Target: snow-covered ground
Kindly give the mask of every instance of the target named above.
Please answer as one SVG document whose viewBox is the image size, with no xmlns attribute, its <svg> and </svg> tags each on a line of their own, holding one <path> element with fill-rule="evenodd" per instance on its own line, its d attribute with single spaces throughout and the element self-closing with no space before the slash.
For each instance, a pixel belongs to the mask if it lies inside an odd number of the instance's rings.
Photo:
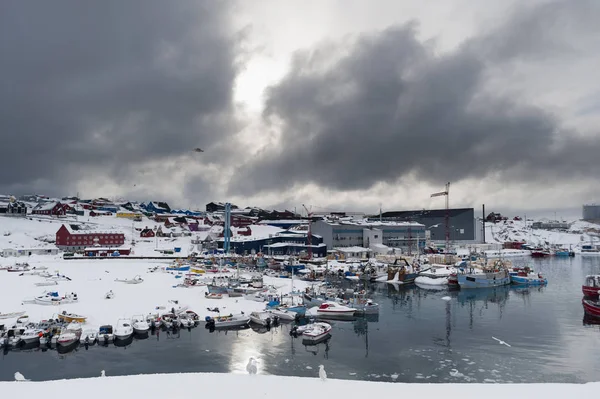
<svg viewBox="0 0 600 399">
<path fill-rule="evenodd" d="M 330 374 L 327 380 L 319 379 L 319 370 L 314 370 L 316 378 L 308 378 L 256 375 L 214 374 L 206 373 L 141 375 L 122 377 L 110 377 L 110 370 L 106 370 L 107 377 L 51 381 L 42 383 L 28 382 L 0 382 L 0 391 L 7 397 L 62 397 L 66 395 L 81 395 L 88 399 L 122 398 L 129 397 L 152 398 L 188 398 L 197 397 L 220 398 L 240 398 L 253 399 L 280 396 L 290 399 L 299 399 L 315 395 L 320 398 L 357 398 L 367 396 L 379 398 L 405 397 L 478 399 L 482 397 L 493 399 L 545 398 L 588 397 L 595 395 L 600 383 L 574 384 L 486 384 L 400 384 L 377 382 L 337 380 Z"/>
<path fill-rule="evenodd" d="M 61 281 L 55 286 L 38 287 L 34 284 L 46 279 L 33 275 L 20 275 L 14 272 L 0 271 L 0 292 L 2 292 L 2 313 L 25 311 L 32 321 L 47 319 L 60 312 L 64 311 L 80 314 L 88 317 L 85 329 L 97 327 L 103 324 L 115 324 L 119 318 L 126 318 L 136 315 L 156 312 L 156 307 L 163 306 L 167 309 L 178 307 L 169 301 L 178 301 L 180 305 L 186 305 L 203 317 L 210 314 L 205 308 L 218 306 L 223 314 L 249 312 L 263 309 L 266 304 L 240 298 L 207 299 L 204 295 L 207 291 L 207 287 L 195 287 L 189 288 L 173 287 L 182 282 L 183 278 L 176 278 L 177 273 L 155 272 L 147 272 L 150 267 L 158 265 L 166 266 L 169 262 L 160 261 L 126 260 L 115 258 L 96 260 L 76 260 L 66 261 L 58 257 L 32 256 L 27 259 L 31 267 L 46 266 L 49 272 L 68 276 L 72 281 Z M 79 302 L 57 306 L 47 306 L 35 304 L 22 304 L 23 300 L 42 295 L 46 291 L 57 291 L 62 295 L 73 292 L 79 296 Z M 277 287 L 280 294 L 291 292 L 291 279 L 285 279 L 265 277 L 265 284 Z M 128 284 L 114 281 L 118 279 L 132 278 L 139 274 L 145 281 L 139 284 Z M 305 289 L 307 282 L 294 280 L 294 289 Z M 113 299 L 105 299 L 105 295 L 111 289 L 115 295 Z"/>
<path fill-rule="evenodd" d="M 531 245 L 540 246 L 560 246 L 571 247 L 576 249 L 583 245 L 592 243 L 600 244 L 599 225 L 582 221 L 578 221 L 571 223 L 568 231 L 554 231 L 539 229 L 532 229 L 532 221 L 509 221 L 495 223 L 486 223 L 486 242 L 491 243 L 503 243 L 509 241 L 524 241 Z"/>
</svg>

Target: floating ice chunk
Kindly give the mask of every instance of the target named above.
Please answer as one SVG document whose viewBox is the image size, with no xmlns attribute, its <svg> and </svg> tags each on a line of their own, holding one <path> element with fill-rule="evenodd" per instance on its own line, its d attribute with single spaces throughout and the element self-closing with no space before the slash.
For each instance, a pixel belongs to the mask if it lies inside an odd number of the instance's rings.
<svg viewBox="0 0 600 399">
<path fill-rule="evenodd" d="M 451 297 L 449 296 L 445 296 L 441 298 L 442 300 L 446 301 L 450 301 L 451 299 Z"/>
<path fill-rule="evenodd" d="M 390 377 L 394 380 L 396 380 L 399 376 L 398 374 L 394 373 L 393 375 L 392 373 Z"/>
</svg>

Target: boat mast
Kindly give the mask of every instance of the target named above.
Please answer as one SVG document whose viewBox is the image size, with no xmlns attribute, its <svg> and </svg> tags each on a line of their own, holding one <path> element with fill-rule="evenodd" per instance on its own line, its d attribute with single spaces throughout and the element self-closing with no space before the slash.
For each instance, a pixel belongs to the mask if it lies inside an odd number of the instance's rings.
<svg viewBox="0 0 600 399">
<path fill-rule="evenodd" d="M 431 193 L 431 197 L 445 196 L 445 246 L 444 263 L 448 264 L 448 256 L 450 236 L 449 213 L 449 198 L 450 182 L 446 183 L 445 191 L 440 192 L 432 194 Z"/>
<path fill-rule="evenodd" d="M 308 246 L 308 258 L 312 260 L 312 252 L 311 237 L 311 229 L 312 213 L 303 203 L 302 207 L 303 206 L 307 212 L 308 222 L 307 242 Z"/>
</svg>

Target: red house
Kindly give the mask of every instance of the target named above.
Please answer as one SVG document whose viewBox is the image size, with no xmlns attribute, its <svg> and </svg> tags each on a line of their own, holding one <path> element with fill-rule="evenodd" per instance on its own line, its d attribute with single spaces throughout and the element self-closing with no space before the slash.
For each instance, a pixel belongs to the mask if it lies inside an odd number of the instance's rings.
<svg viewBox="0 0 600 399">
<path fill-rule="evenodd" d="M 56 233 L 56 246 L 61 249 L 66 250 L 78 250 L 90 247 L 96 247 L 98 246 L 111 248 L 114 247 L 119 247 L 125 243 L 125 238 L 123 233 L 91 231 L 78 230 L 78 225 L 65 225 L 63 224 Z"/>
<path fill-rule="evenodd" d="M 44 215 L 57 216 L 62 216 L 66 215 L 67 211 L 70 207 L 66 204 L 62 204 L 59 202 L 49 202 L 47 203 L 42 203 L 33 208 L 32 214 Z"/>
<path fill-rule="evenodd" d="M 150 238 L 155 237 L 155 234 L 153 230 L 148 228 L 146 228 L 142 230 L 140 234 L 140 237 L 146 238 Z"/>
</svg>

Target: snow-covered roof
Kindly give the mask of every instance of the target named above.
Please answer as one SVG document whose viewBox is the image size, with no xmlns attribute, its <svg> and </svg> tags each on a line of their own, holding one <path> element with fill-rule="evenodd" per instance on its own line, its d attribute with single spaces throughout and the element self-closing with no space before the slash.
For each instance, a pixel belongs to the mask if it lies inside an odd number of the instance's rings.
<svg viewBox="0 0 600 399">
<path fill-rule="evenodd" d="M 110 231 L 88 230 L 89 229 L 81 230 L 73 230 L 69 224 L 64 225 L 68 231 L 71 235 L 102 235 L 107 234 L 112 235 L 119 234 L 123 235 L 123 233 L 122 232 L 114 231 Z"/>
<path fill-rule="evenodd" d="M 372 250 L 367 248 L 356 246 L 353 246 L 349 247 L 336 247 L 335 250 L 340 252 L 349 253 L 362 253 L 371 252 Z"/>
<path fill-rule="evenodd" d="M 35 210 L 51 210 L 58 204 L 60 203 L 56 202 L 47 202 L 45 203 L 41 203 L 37 205 L 34 209 Z"/>
<path fill-rule="evenodd" d="M 338 225 L 350 225 L 354 226 L 375 227 L 425 227 L 425 225 L 420 223 L 415 222 L 401 221 L 369 221 L 366 219 L 361 219 L 359 220 L 353 219 L 351 220 L 338 220 L 334 221 L 330 220 L 324 220 L 324 222 L 328 224 L 333 226 Z"/>
</svg>

